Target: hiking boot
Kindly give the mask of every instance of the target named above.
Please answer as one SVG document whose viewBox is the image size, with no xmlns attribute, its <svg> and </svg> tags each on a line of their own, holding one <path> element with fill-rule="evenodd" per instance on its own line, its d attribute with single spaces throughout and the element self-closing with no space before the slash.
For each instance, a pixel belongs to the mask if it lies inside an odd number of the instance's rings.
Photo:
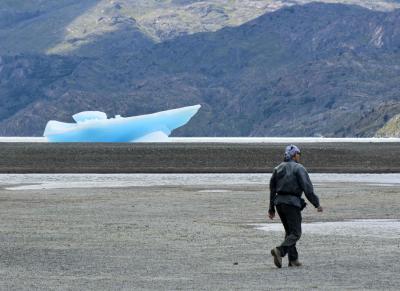
<svg viewBox="0 0 400 291">
<path fill-rule="evenodd" d="M 289 262 L 288 266 L 291 267 L 298 267 L 302 266 L 302 263 L 298 261 L 300 260 L 294 260 L 296 261 L 289 261 Z"/>
<path fill-rule="evenodd" d="M 276 248 L 275 248 L 271 250 L 271 254 L 274 258 L 274 263 L 276 267 L 281 268 L 282 266 L 282 257 L 280 251 Z"/>
</svg>

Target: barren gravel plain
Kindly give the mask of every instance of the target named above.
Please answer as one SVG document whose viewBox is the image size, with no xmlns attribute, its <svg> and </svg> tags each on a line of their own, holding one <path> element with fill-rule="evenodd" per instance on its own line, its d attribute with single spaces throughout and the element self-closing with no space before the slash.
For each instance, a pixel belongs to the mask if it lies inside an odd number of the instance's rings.
<svg viewBox="0 0 400 291">
<path fill-rule="evenodd" d="M 351 175 L 311 175 L 325 210 L 324 214 L 317 213 L 310 204 L 303 212 L 303 234 L 298 246 L 303 268 L 287 268 L 287 260 L 282 269 L 275 268 L 269 251 L 283 239 L 283 232 L 258 230 L 255 225 L 280 222 L 266 220 L 268 174 L 202 174 L 128 175 L 121 176 L 80 174 L 74 176 L 0 175 L 0 290 L 311 290 L 397 290 L 400 285 L 400 235 L 399 220 L 400 190 L 399 175 L 380 175 L 376 181 L 367 175 L 358 175 L 354 180 Z M 374 221 L 374 228 L 365 223 L 349 228 L 347 224 L 332 230 L 330 226 L 361 219 Z M 319 228 L 312 228 L 318 222 Z"/>
</svg>

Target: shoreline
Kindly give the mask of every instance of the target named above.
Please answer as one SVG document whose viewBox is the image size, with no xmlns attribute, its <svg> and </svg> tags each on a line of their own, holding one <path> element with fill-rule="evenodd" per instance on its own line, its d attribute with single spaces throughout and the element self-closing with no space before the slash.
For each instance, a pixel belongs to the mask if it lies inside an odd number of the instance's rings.
<svg viewBox="0 0 400 291">
<path fill-rule="evenodd" d="M 375 137 L 357 138 L 359 137 L 332 138 L 330 137 L 169 137 L 169 139 L 154 143 L 228 143 L 289 143 L 349 143 L 390 143 L 395 142 L 400 143 L 400 138 L 392 137 L 385 138 Z M 30 137 L 12 136 L 8 137 L 0 136 L 0 143 L 4 142 L 27 143 L 35 142 L 36 143 L 50 143 L 46 137 L 38 137 L 34 136 Z M 141 143 L 140 141 L 135 143 Z"/>
</svg>

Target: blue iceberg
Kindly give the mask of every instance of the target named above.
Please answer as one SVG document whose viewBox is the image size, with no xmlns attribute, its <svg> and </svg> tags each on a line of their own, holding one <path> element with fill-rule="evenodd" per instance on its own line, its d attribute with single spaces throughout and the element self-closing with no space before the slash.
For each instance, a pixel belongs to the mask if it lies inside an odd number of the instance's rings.
<svg viewBox="0 0 400 291">
<path fill-rule="evenodd" d="M 96 111 L 83 111 L 72 116 L 76 123 L 67 123 L 51 120 L 47 124 L 43 135 L 51 142 L 153 142 L 166 141 L 173 130 L 184 125 L 197 113 L 201 106 L 195 105 L 145 115 L 130 117 L 122 117 L 118 114 L 113 118 L 108 118 L 104 112 Z"/>
</svg>

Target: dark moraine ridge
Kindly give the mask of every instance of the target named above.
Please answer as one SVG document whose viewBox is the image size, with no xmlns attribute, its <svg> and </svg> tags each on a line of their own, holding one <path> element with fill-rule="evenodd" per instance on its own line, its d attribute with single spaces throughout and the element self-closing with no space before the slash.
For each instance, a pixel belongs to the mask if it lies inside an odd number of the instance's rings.
<svg viewBox="0 0 400 291">
<path fill-rule="evenodd" d="M 59 143 L 0 143 L 0 173 L 252 173 L 270 173 L 274 166 L 281 161 L 285 144 L 275 143 L 175 143 L 142 143 L 138 144 L 126 143 Z M 310 172 L 327 173 L 393 173 L 400 172 L 400 143 L 358 143 L 309 143 L 299 144 L 303 155 L 302 162 Z"/>
</svg>

